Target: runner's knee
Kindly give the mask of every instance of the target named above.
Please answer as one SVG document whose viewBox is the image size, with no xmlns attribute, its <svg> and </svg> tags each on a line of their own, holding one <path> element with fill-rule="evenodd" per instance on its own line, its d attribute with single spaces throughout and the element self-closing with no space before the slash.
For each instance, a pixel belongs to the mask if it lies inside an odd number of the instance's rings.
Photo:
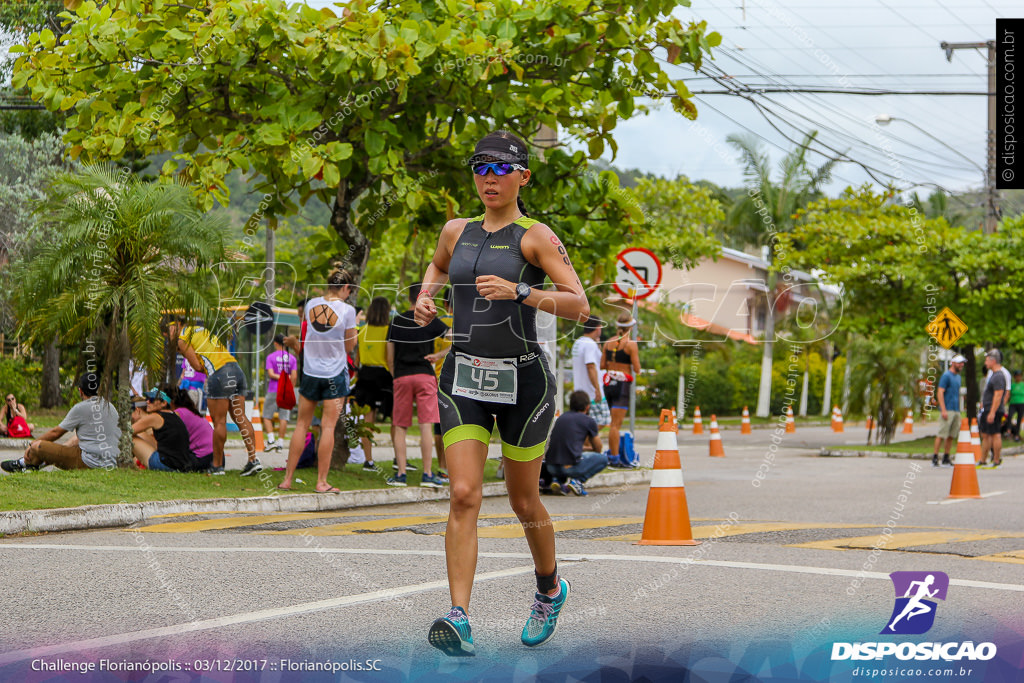
<svg viewBox="0 0 1024 683">
<path fill-rule="evenodd" d="M 453 513 L 462 513 L 479 510 L 482 503 L 482 490 L 480 486 L 471 483 L 451 482 L 450 487 L 450 499 L 451 509 Z"/>
</svg>

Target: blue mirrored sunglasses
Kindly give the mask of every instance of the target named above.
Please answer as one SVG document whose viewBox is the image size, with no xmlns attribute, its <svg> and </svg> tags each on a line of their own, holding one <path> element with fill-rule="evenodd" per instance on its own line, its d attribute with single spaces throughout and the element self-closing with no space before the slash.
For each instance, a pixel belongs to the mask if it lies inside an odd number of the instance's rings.
<svg viewBox="0 0 1024 683">
<path fill-rule="evenodd" d="M 486 176 L 489 171 L 493 171 L 496 176 L 503 176 L 508 174 L 515 170 L 522 171 L 526 170 L 524 166 L 505 162 L 489 162 L 487 163 L 478 163 L 473 165 L 472 169 L 475 174 L 482 176 Z"/>
</svg>

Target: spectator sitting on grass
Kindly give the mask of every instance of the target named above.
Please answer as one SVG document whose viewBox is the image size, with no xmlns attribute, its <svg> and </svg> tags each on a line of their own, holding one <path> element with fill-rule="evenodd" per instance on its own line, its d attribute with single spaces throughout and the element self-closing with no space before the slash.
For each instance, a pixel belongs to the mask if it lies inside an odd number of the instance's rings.
<svg viewBox="0 0 1024 683">
<path fill-rule="evenodd" d="M 570 490 L 577 495 L 588 495 L 583 484 L 607 466 L 607 459 L 601 452 L 602 446 L 596 421 L 589 415 L 592 396 L 584 391 L 575 391 L 570 395 L 569 404 L 570 410 L 556 419 L 549 438 L 545 458 L 546 469 L 552 478 L 550 488 L 555 493 L 566 496 Z M 582 452 L 587 444 L 593 452 Z"/>
<path fill-rule="evenodd" d="M 82 400 L 71 408 L 58 426 L 51 429 L 29 445 L 23 457 L 17 460 L 8 460 L 0 463 L 0 468 L 11 473 L 38 469 L 42 466 L 51 465 L 66 470 L 97 468 L 111 469 L 116 466 L 119 440 L 121 435 L 116 409 L 105 399 L 97 396 L 100 382 L 99 374 L 88 372 L 79 377 L 78 390 Z M 75 431 L 75 437 L 65 444 L 56 444 L 57 440 L 69 431 Z"/>
<path fill-rule="evenodd" d="M 150 470 L 190 472 L 209 469 L 213 458 L 199 460 L 190 449 L 189 432 L 184 422 L 171 408 L 170 387 L 152 388 L 144 394 L 147 404 L 145 414 L 133 423 L 133 452 L 141 464 Z"/>
<path fill-rule="evenodd" d="M 0 413 L 0 435 L 12 438 L 30 438 L 35 425 L 27 423 L 27 411 L 24 405 L 18 402 L 13 394 L 8 394 Z"/>
<path fill-rule="evenodd" d="M 190 390 L 178 388 L 168 392 L 171 398 L 171 405 L 175 412 L 183 420 L 189 435 L 189 447 L 192 453 L 199 461 L 202 469 L 207 469 L 212 465 L 213 443 L 213 427 L 201 414 L 193 401 Z"/>
</svg>

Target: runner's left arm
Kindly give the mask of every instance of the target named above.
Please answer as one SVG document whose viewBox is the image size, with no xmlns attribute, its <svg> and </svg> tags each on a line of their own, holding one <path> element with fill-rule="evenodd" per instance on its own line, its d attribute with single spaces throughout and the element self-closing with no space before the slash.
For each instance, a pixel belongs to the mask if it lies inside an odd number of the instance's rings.
<svg viewBox="0 0 1024 683">
<path fill-rule="evenodd" d="M 557 288 L 555 292 L 534 288 L 531 293 L 522 303 L 557 316 L 582 322 L 590 316 L 590 307 L 581 282 L 573 267 L 563 244 L 548 226 L 538 223 L 530 227 L 521 241 L 522 255 L 530 263 L 541 268 Z M 493 275 L 479 276 L 476 281 L 477 288 L 481 295 L 489 300 L 514 300 L 516 296 L 516 284 Z"/>
</svg>

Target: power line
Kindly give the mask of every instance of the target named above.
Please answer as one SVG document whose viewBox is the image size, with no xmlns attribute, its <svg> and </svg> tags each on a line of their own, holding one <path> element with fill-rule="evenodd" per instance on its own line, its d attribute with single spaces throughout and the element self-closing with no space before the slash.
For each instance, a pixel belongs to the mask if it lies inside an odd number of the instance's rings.
<svg viewBox="0 0 1024 683">
<path fill-rule="evenodd" d="M 935 96 L 991 96 L 995 93 L 972 91 L 904 91 L 861 88 L 849 88 L 845 89 L 829 88 L 824 86 L 778 87 L 768 87 L 760 85 L 748 85 L 747 90 L 763 93 L 779 93 L 783 92 L 794 93 L 847 94 L 870 96 L 902 95 Z M 722 90 L 707 90 L 703 91 L 690 91 L 694 94 L 732 94 L 732 91 Z"/>
<path fill-rule="evenodd" d="M 853 138 L 855 144 L 868 146 L 869 150 L 879 150 L 880 153 L 888 158 L 888 152 L 876 147 L 870 143 L 863 140 L 844 131 L 839 131 L 827 125 L 814 120 L 774 100 L 770 101 L 782 107 L 807 120 L 819 129 L 823 128 L 832 132 L 839 137 Z M 865 122 L 850 115 L 841 109 L 832 106 L 826 102 L 821 102 L 824 106 L 838 115 L 850 120 L 860 126 L 870 127 Z M 907 143 L 908 145 L 926 153 L 935 155 L 934 151 L 920 147 L 911 143 Z M 721 68 L 716 65 L 708 64 L 707 67 L 721 72 Z M 935 162 L 930 161 L 922 162 L 931 165 L 935 165 Z M 768 78 L 774 80 L 770 75 Z M 962 168 L 960 165 L 955 168 Z M 754 66 L 753 70 L 758 70 Z M 732 86 L 736 84 L 731 82 Z M 745 65 L 749 67 L 752 65 Z"/>
</svg>

